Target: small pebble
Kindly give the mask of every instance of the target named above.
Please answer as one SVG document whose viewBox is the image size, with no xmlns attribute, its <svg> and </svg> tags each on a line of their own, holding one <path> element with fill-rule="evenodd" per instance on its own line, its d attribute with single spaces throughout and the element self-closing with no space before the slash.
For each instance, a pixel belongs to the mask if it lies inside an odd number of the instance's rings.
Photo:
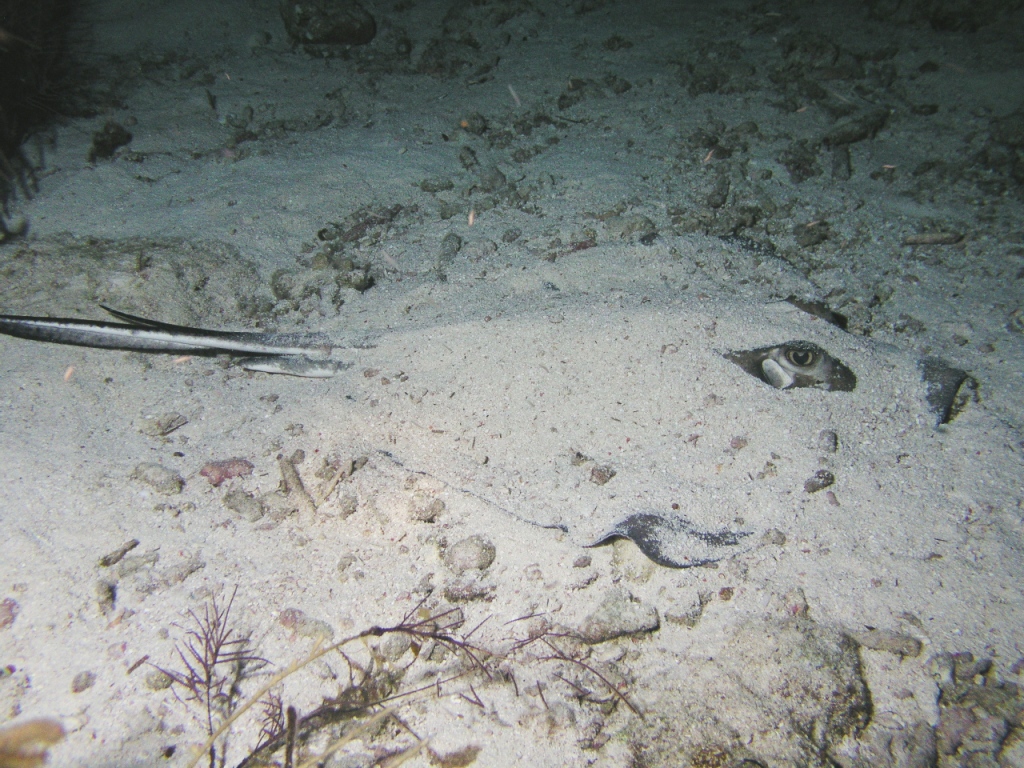
<svg viewBox="0 0 1024 768">
<path fill-rule="evenodd" d="M 660 627 L 657 609 L 634 600 L 622 589 L 611 589 L 593 613 L 585 619 L 579 630 L 579 635 L 584 642 L 591 644 L 601 643 L 621 636 L 654 631 Z"/>
<path fill-rule="evenodd" d="M 838 435 L 834 430 L 828 429 L 823 429 L 818 436 L 818 446 L 820 450 L 829 453 L 835 453 L 838 451 L 839 441 Z"/>
<path fill-rule="evenodd" d="M 251 462 L 243 458 L 235 458 L 210 462 L 200 469 L 199 474 L 207 479 L 213 487 L 218 487 L 226 480 L 241 476 L 247 476 L 253 472 L 254 466 Z"/>
<path fill-rule="evenodd" d="M 165 436 L 188 423 L 188 418 L 178 412 L 171 412 L 162 414 L 144 416 L 141 421 L 140 432 L 148 436 L 155 437 Z"/>
<path fill-rule="evenodd" d="M 477 111 L 465 116 L 459 125 L 466 131 L 475 135 L 482 135 L 487 129 L 487 121 L 485 117 Z"/>
<path fill-rule="evenodd" d="M 159 493 L 166 495 L 174 495 L 180 493 L 185 483 L 184 479 L 175 471 L 156 463 L 147 462 L 137 465 L 131 477 L 150 487 Z"/>
<path fill-rule="evenodd" d="M 92 687 L 96 681 L 96 674 L 90 671 L 84 671 L 75 675 L 72 681 L 71 689 L 73 693 L 80 693 Z"/>
<path fill-rule="evenodd" d="M 136 573 L 142 570 L 156 565 L 160 558 L 159 552 L 154 549 L 139 555 L 126 556 L 120 561 L 116 567 L 116 571 L 119 577 L 124 578 Z"/>
<path fill-rule="evenodd" d="M 591 458 L 579 451 L 575 451 L 570 457 L 570 462 L 572 466 L 581 466 L 592 460 Z"/>
<path fill-rule="evenodd" d="M 353 494 L 347 493 L 339 495 L 337 504 L 339 516 L 344 520 L 354 514 L 358 509 L 358 498 Z"/>
<path fill-rule="evenodd" d="M 444 598 L 450 602 L 463 602 L 479 600 L 493 600 L 496 584 L 469 574 L 465 574 L 457 577 L 452 581 L 445 585 L 443 592 Z"/>
<path fill-rule="evenodd" d="M 763 543 L 777 546 L 781 546 L 785 545 L 787 540 L 785 533 L 776 528 L 772 528 L 767 530 L 762 534 L 761 539 Z"/>
<path fill-rule="evenodd" d="M 626 239 L 633 235 L 643 236 L 657 232 L 657 227 L 651 219 L 642 215 L 635 215 L 627 216 L 617 215 L 609 218 L 604 222 L 609 239 Z"/>
<path fill-rule="evenodd" d="M 120 562 L 127 553 L 139 545 L 139 539 L 132 539 L 124 544 L 116 550 L 102 557 L 99 561 L 100 567 L 110 567 Z"/>
<path fill-rule="evenodd" d="M 173 683 L 172 678 L 166 673 L 157 669 L 153 669 L 146 674 L 143 679 L 143 686 L 152 691 L 162 691 L 170 688 Z"/>
<path fill-rule="evenodd" d="M 263 517 L 266 512 L 266 508 L 262 502 L 251 494 L 238 490 L 227 492 L 224 497 L 223 502 L 226 507 L 250 522 L 254 522 Z"/>
<path fill-rule="evenodd" d="M 599 573 L 594 569 L 587 569 L 579 571 L 575 578 L 568 580 L 565 584 L 566 590 L 577 590 L 584 589 L 588 587 L 599 579 Z"/>
<path fill-rule="evenodd" d="M 299 609 L 290 608 L 282 611 L 279 616 L 279 623 L 286 628 L 291 629 L 294 637 L 323 638 L 329 641 L 334 635 L 334 630 L 327 622 L 310 617 Z"/>
<path fill-rule="evenodd" d="M 689 604 L 674 609 L 670 611 L 666 610 L 664 616 L 666 622 L 690 628 L 696 627 L 700 620 L 706 605 L 711 601 L 711 593 L 699 593 L 694 596 Z"/>
<path fill-rule="evenodd" d="M 380 654 L 386 659 L 393 662 L 401 658 L 411 648 L 411 638 L 408 634 L 394 633 L 386 636 L 380 644 L 379 649 Z"/>
<path fill-rule="evenodd" d="M 423 492 L 415 492 L 410 503 L 410 516 L 414 521 L 432 523 L 436 521 L 444 512 L 446 508 L 444 501 Z"/>
<path fill-rule="evenodd" d="M 818 492 L 834 484 L 836 480 L 835 476 L 830 472 L 826 470 L 817 470 L 813 476 L 804 483 L 804 491 L 809 494 Z"/>
<path fill-rule="evenodd" d="M 10 627 L 14 622 L 20 610 L 19 604 L 12 598 L 9 597 L 0 602 L 0 630 Z"/>
<path fill-rule="evenodd" d="M 199 554 L 192 554 L 165 570 L 161 574 L 161 581 L 167 585 L 172 585 L 181 583 L 191 575 L 201 569 L 205 568 L 206 564 L 201 558 Z M 184 555 L 184 552 L 179 552 L 179 555 Z"/>
<path fill-rule="evenodd" d="M 95 590 L 98 607 L 103 614 L 108 614 L 114 609 L 116 601 L 117 593 L 116 583 L 111 581 L 101 580 L 95 584 Z"/>
<path fill-rule="evenodd" d="M 360 561 L 354 554 L 347 554 L 340 557 L 337 567 L 337 572 L 339 580 L 343 583 L 353 580 L 359 580 L 365 578 L 365 573 L 360 567 L 353 567 Z"/>
<path fill-rule="evenodd" d="M 909 635 L 877 628 L 853 635 L 859 644 L 864 647 L 873 650 L 883 651 L 903 657 L 916 657 L 920 655 L 923 646 L 920 640 Z"/>
<path fill-rule="evenodd" d="M 446 549 L 443 555 L 443 560 L 446 567 L 455 573 L 460 575 L 469 570 L 485 570 L 494 562 L 496 555 L 496 548 L 484 535 L 473 535 L 456 543 Z"/>
</svg>

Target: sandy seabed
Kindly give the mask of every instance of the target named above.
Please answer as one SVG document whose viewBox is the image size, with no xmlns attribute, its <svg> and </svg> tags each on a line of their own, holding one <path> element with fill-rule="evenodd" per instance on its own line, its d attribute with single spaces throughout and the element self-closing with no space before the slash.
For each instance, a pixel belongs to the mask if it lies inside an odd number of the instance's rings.
<svg viewBox="0 0 1024 768">
<path fill-rule="evenodd" d="M 323 765 L 873 766 L 1024 766 L 1022 475 L 1024 64 L 1020 12 L 934 26 L 887 6 L 648 3 L 372 3 L 377 35 L 368 46 L 293 46 L 274 2 L 92 3 L 80 40 L 95 116 L 69 118 L 25 150 L 39 156 L 38 192 L 12 209 L 29 231 L 0 245 L 5 313 L 103 319 L 99 303 L 167 322 L 211 328 L 327 332 L 341 370 L 330 380 L 248 373 L 227 359 L 95 350 L 0 338 L 0 513 L 5 533 L 0 568 L 0 721 L 55 718 L 67 734 L 49 753 L 55 766 L 187 765 L 223 716 L 259 696 L 216 747 L 218 765 L 284 765 L 288 707 L 294 708 L 300 761 L 346 739 Z M 856 374 L 855 390 L 774 389 L 724 356 L 796 341 L 812 342 Z M 949 424 L 929 399 L 920 361 L 935 358 L 968 375 Z M 635 514 L 658 517 L 651 536 L 609 537 Z M 203 638 L 231 630 L 205 682 Z M 841 313 L 846 329 L 784 301 L 792 296 Z M 289 664 L 352 637 L 260 695 Z M 666 568 L 645 557 L 660 547 L 701 567 Z"/>
</svg>

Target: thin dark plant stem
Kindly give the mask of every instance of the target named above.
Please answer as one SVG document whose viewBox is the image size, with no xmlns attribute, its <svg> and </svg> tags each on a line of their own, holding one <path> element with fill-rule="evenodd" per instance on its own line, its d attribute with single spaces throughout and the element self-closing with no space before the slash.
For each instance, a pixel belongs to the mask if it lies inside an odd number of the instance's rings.
<svg viewBox="0 0 1024 768">
<path fill-rule="evenodd" d="M 568 662 L 579 666 L 588 671 L 600 680 L 609 690 L 613 695 L 621 701 L 635 714 L 643 718 L 641 711 L 610 681 L 594 667 L 579 659 L 574 658 L 565 653 L 550 642 L 545 638 L 541 636 L 540 640 L 553 651 L 554 655 L 547 660 L 558 660 Z"/>
<path fill-rule="evenodd" d="M 424 601 L 422 601 L 405 615 L 399 624 L 388 627 L 372 627 L 365 631 L 362 635 L 379 637 L 395 633 L 408 635 L 419 641 L 432 640 L 448 648 L 453 652 L 466 658 L 490 680 L 491 673 L 479 656 L 487 654 L 484 649 L 474 646 L 465 639 L 456 638 L 448 631 L 462 624 L 462 614 L 460 608 L 452 608 L 437 614 L 433 614 L 419 621 L 410 622 L 411 617 L 419 610 Z M 452 616 L 448 623 L 442 622 Z"/>
<path fill-rule="evenodd" d="M 286 712 L 287 721 L 286 728 L 285 762 L 283 768 L 293 768 L 293 762 L 298 718 L 295 707 L 289 706 Z"/>
<path fill-rule="evenodd" d="M 249 665 L 254 663 L 265 664 L 266 660 L 256 655 L 250 647 L 248 637 L 237 634 L 230 622 L 230 613 L 237 591 L 236 586 L 226 605 L 220 608 L 215 597 L 205 606 L 201 616 L 191 609 L 188 613 L 194 625 L 187 631 L 184 643 L 175 646 L 175 650 L 182 667 L 181 671 L 156 667 L 183 690 L 184 700 L 199 703 L 209 737 L 217 730 L 217 720 L 229 716 L 237 701 L 239 694 L 238 685 Z M 217 768 L 217 751 L 211 743 L 209 754 L 211 768 Z M 222 750 L 221 764 L 225 758 Z"/>
</svg>

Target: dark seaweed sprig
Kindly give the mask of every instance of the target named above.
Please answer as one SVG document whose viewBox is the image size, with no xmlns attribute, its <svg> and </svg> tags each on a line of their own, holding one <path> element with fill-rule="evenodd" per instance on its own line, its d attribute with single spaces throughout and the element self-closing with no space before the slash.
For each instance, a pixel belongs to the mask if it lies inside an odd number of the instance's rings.
<svg viewBox="0 0 1024 768">
<path fill-rule="evenodd" d="M 201 616 L 194 611 L 188 610 L 195 627 L 187 629 L 185 642 L 174 647 L 183 669 L 173 670 L 156 667 L 184 692 L 179 697 L 185 701 L 198 703 L 205 721 L 208 735 L 212 737 L 221 719 L 230 716 L 237 704 L 240 693 L 239 684 L 251 666 L 268 664 L 267 660 L 255 654 L 248 636 L 239 634 L 230 625 L 230 612 L 237 590 L 236 586 L 226 606 L 219 607 L 215 596 L 204 608 Z M 210 768 L 217 768 L 216 746 L 211 744 L 209 750 Z M 222 754 L 220 764 L 225 764 Z"/>
<path fill-rule="evenodd" d="M 594 667 L 581 659 L 564 651 L 552 643 L 547 637 L 555 637 L 558 635 L 549 635 L 536 638 L 551 650 L 551 655 L 541 657 L 539 661 L 559 661 L 573 664 L 587 671 L 596 677 L 609 691 L 615 697 L 619 700 L 636 715 L 643 718 L 643 714 L 629 699 L 624 693 L 603 674 Z M 557 676 L 575 689 L 579 687 L 571 683 L 563 677 Z"/>
<path fill-rule="evenodd" d="M 443 646 L 455 654 L 470 660 L 472 664 L 490 679 L 491 674 L 481 657 L 489 655 L 487 651 L 468 642 L 468 638 L 478 629 L 479 625 L 461 639 L 449 632 L 463 623 L 462 611 L 458 608 L 452 608 L 416 621 L 413 618 L 425 602 L 425 597 L 405 615 L 398 625 L 387 627 L 371 627 L 362 634 L 366 636 L 380 637 L 389 634 L 405 634 L 419 644 L 430 640 Z"/>
<path fill-rule="evenodd" d="M 285 708 L 282 698 L 277 694 L 271 691 L 266 694 L 259 702 L 262 708 L 261 729 L 257 743 L 253 751 L 258 751 L 284 734 L 287 725 L 286 720 Z"/>
<path fill-rule="evenodd" d="M 322 705 L 296 719 L 293 724 L 284 722 L 282 700 L 272 695 L 260 699 L 264 709 L 263 727 L 259 744 L 237 767 L 242 768 L 257 764 L 268 755 L 282 748 L 286 749 L 285 761 L 288 762 L 289 740 L 292 747 L 332 723 L 368 716 L 378 710 L 371 720 L 380 718 L 384 713 L 379 707 L 399 699 L 436 689 L 465 675 L 472 669 L 480 670 L 490 679 L 491 673 L 485 662 L 489 652 L 470 643 L 468 639 L 479 627 L 459 638 L 452 632 L 464 623 L 461 610 L 454 608 L 416 618 L 424 604 L 425 598 L 407 612 L 397 624 L 385 627 L 374 626 L 325 648 L 317 648 L 307 657 L 276 676 L 257 698 L 269 694 L 270 687 L 312 661 L 332 652 L 337 652 L 346 662 L 349 672 L 349 684 L 334 697 L 325 699 Z M 468 669 L 414 690 L 397 692 L 400 674 L 374 668 L 374 660 L 366 669 L 342 651 L 342 647 L 362 638 L 387 636 L 391 634 L 405 634 L 412 639 L 417 657 L 421 647 L 431 641 L 446 648 L 469 663 Z"/>
<path fill-rule="evenodd" d="M 418 744 L 396 753 L 403 761 L 424 748 L 426 743 L 402 722 L 394 710 L 382 708 L 399 700 L 434 690 L 440 695 L 441 687 L 479 671 L 492 680 L 496 675 L 515 686 L 518 696 L 519 686 L 511 670 L 502 667 L 525 654 L 535 662 L 569 664 L 585 672 L 611 693 L 613 699 L 597 699 L 586 683 L 556 672 L 554 677 L 569 686 L 579 698 L 590 701 L 617 701 L 642 718 L 640 710 L 608 675 L 586 660 L 585 646 L 574 633 L 545 630 L 512 640 L 510 647 L 500 656 L 469 641 L 487 618 L 468 632 L 455 632 L 465 622 L 460 608 L 451 608 L 433 613 L 423 610 L 424 598 L 392 626 L 374 626 L 326 646 L 319 640 L 308 654 L 272 676 L 256 694 L 246 701 L 237 700 L 238 685 L 248 664 L 266 662 L 251 651 L 247 637 L 236 636 L 227 624 L 234 595 L 222 611 L 214 601 L 201 616 L 189 612 L 197 627 L 189 631 L 184 647 L 175 648 L 186 672 L 166 672 L 186 693 L 186 697 L 206 706 L 209 740 L 188 765 L 192 768 L 208 753 L 211 768 L 218 768 L 215 747 L 234 721 L 255 705 L 263 706 L 262 728 L 258 744 L 237 767 L 244 768 L 265 764 L 273 753 L 283 750 L 284 766 L 295 765 L 298 750 L 311 736 L 336 723 L 364 719 L 360 725 L 350 729 L 318 757 L 311 757 L 301 765 L 312 765 L 390 717 L 408 730 Z M 351 642 L 402 633 L 412 640 L 413 662 L 418 659 L 425 645 L 437 644 L 464 661 L 453 675 L 411 690 L 399 690 L 404 670 L 378 664 L 382 659 L 374 652 L 368 665 L 358 663 L 342 650 Z M 301 715 L 272 692 L 277 685 L 313 662 L 331 653 L 338 653 L 348 666 L 349 684 L 313 710 Z M 471 683 L 461 695 L 469 704 L 486 709 L 486 703 Z M 547 708 L 544 685 L 538 680 L 537 693 Z M 540 645 L 540 655 L 525 652 Z M 220 750 L 220 768 L 224 767 L 224 749 Z M 536 617 L 532 615 L 513 620 L 509 624 Z M 230 674 L 217 668 L 228 663 Z"/>
<path fill-rule="evenodd" d="M 572 664 L 592 674 L 617 699 L 636 715 L 643 719 L 643 713 L 632 703 L 624 692 L 595 667 L 585 661 L 575 652 L 562 650 L 554 641 L 561 638 L 578 643 L 582 640 L 574 633 L 568 632 L 560 633 L 547 630 L 535 635 L 531 634 L 524 638 L 516 640 L 506 654 L 507 659 L 515 656 L 521 651 L 539 642 L 551 652 L 535 659 L 540 662 L 557 661 Z M 590 695 L 575 684 L 560 675 L 555 675 L 582 695 Z M 505 623 L 511 624 L 538 616 L 539 614 L 530 614 Z M 537 689 L 541 699 L 547 708 L 539 681 Z M 513 676 L 512 681 L 519 692 Z"/>
</svg>

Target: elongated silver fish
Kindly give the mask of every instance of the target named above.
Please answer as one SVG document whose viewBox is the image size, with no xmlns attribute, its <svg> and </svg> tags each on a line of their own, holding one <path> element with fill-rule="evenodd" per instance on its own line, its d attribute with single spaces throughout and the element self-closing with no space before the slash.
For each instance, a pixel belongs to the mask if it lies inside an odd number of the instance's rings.
<svg viewBox="0 0 1024 768">
<path fill-rule="evenodd" d="M 102 305 L 100 306 L 123 323 L 64 318 L 0 315 L 0 333 L 25 339 L 80 346 L 154 352 L 173 352 L 242 355 L 236 360 L 241 367 L 251 370 L 317 378 L 333 376 L 339 364 L 328 359 L 333 347 L 331 340 L 323 333 L 277 333 L 242 331 L 220 331 L 165 323 L 136 316 Z"/>
</svg>

